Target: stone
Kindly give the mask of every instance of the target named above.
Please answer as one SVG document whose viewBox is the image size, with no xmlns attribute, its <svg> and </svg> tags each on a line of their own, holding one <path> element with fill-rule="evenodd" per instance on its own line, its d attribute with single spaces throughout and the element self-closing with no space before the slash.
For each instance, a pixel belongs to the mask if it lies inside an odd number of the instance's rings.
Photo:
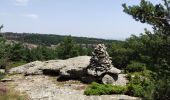
<svg viewBox="0 0 170 100">
<path fill-rule="evenodd" d="M 102 78 L 102 83 L 105 84 L 113 84 L 116 80 L 117 82 L 118 76 L 116 75 L 111 75 L 107 74 L 103 76 L 105 77 Z"/>
<path fill-rule="evenodd" d="M 13 81 L 13 80 L 9 78 L 5 78 L 0 80 L 2 82 L 6 82 Z"/>
<path fill-rule="evenodd" d="M 87 77 L 94 77 L 89 80 L 88 79 L 88 78 L 85 78 L 84 80 L 92 82 L 93 81 L 98 82 L 102 82 L 104 84 L 122 85 L 126 85 L 128 81 L 127 82 L 126 77 L 122 76 L 121 72 L 122 71 L 116 68 L 112 65 L 111 57 L 109 57 L 109 55 L 106 50 L 106 48 L 104 44 L 98 44 L 92 53 L 92 56 L 90 60 L 90 63 L 86 70 L 87 70 L 87 74 L 90 75 Z"/>
<path fill-rule="evenodd" d="M 106 73 L 117 74 L 121 73 L 121 71 L 113 66 L 112 63 L 111 59 L 110 59 L 109 55 L 106 50 L 106 48 L 104 44 L 98 44 L 94 50 L 94 52 L 92 52 L 92 57 L 91 57 L 89 66 L 87 68 L 87 74 L 90 75 L 97 77 L 99 77 Z"/>
<path fill-rule="evenodd" d="M 5 69 L 0 69 L 0 73 L 6 74 L 5 73 Z"/>
<path fill-rule="evenodd" d="M 102 83 L 105 84 L 119 85 L 124 86 L 128 83 L 128 80 L 126 78 L 126 74 L 105 74 L 102 78 Z"/>
</svg>

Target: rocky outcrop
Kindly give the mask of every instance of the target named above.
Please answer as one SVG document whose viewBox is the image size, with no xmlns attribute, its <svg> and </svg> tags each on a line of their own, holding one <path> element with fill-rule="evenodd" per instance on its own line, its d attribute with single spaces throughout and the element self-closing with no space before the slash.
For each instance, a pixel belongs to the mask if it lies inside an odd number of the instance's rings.
<svg viewBox="0 0 170 100">
<path fill-rule="evenodd" d="M 41 62 L 42 61 L 37 61 L 26 64 L 15 68 L 10 69 L 9 72 L 11 74 L 15 73 L 16 74 L 34 75 L 51 74 L 56 74 L 56 76 L 58 75 L 64 78 L 79 78 L 85 75 L 86 73 L 85 69 L 87 69 L 85 68 L 89 65 L 90 57 L 88 56 L 80 56 L 78 57 L 72 58 L 65 60 L 52 60 Z"/>
<path fill-rule="evenodd" d="M 68 77 L 73 78 L 80 78 L 86 75 L 86 68 L 89 64 L 90 57 L 88 56 L 81 56 L 79 57 L 71 58 L 67 60 L 64 62 L 66 67 L 62 68 L 60 71 L 60 75 L 61 77 L 70 78 Z"/>
<path fill-rule="evenodd" d="M 41 62 L 43 61 L 37 61 L 26 64 L 15 68 L 10 69 L 9 72 L 11 74 L 23 74 L 27 76 L 32 75 L 49 75 L 58 76 L 64 79 L 64 78 L 71 79 L 77 79 L 84 82 L 90 83 L 96 81 L 98 81 L 99 80 L 95 77 L 87 75 L 86 69 L 89 64 L 90 66 L 90 58 L 92 57 L 86 56 L 78 56 L 80 57 L 76 57 L 64 60 L 52 60 Z M 113 84 L 119 85 L 121 83 L 122 85 L 126 85 L 127 82 L 125 77 L 118 74 L 119 75 L 115 74 L 117 78 L 118 76 L 117 80 L 112 79 Z M 107 83 L 108 79 L 104 77 L 105 74 L 112 75 L 108 73 L 116 73 L 113 71 L 116 71 L 117 72 L 113 66 L 108 72 L 103 75 L 100 79 L 103 83 Z M 110 76 L 112 77 L 114 76 Z"/>
<path fill-rule="evenodd" d="M 15 90 L 22 93 L 26 93 L 29 98 L 28 100 L 141 100 L 140 98 L 128 96 L 126 95 L 115 95 L 117 94 L 109 95 L 92 96 L 88 96 L 84 95 L 84 89 L 86 88 L 86 84 L 74 82 L 75 81 L 67 82 L 57 82 L 56 79 L 54 79 L 55 81 L 50 77 L 42 75 L 37 75 L 31 76 L 33 75 L 28 76 L 18 75 L 13 75 L 8 78 L 10 78 L 14 81 L 8 81 L 9 84 L 13 86 L 15 86 Z M 1 87 L 1 83 L 0 85 Z"/>
<path fill-rule="evenodd" d="M 10 69 L 8 73 L 13 74 L 30 74 L 34 75 L 43 74 L 41 70 L 38 69 L 42 67 L 43 67 L 43 62 L 39 61 L 35 61 L 30 63 L 29 63 L 21 66 Z"/>
</svg>

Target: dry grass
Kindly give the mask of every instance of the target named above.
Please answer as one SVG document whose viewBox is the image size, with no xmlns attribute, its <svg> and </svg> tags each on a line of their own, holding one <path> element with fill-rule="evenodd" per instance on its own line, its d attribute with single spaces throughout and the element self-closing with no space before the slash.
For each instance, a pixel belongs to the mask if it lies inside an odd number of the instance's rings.
<svg viewBox="0 0 170 100">
<path fill-rule="evenodd" d="M 0 100 L 29 100 L 27 96 L 21 93 L 16 91 L 12 88 L 10 88 L 10 86 L 5 85 L 7 84 L 1 83 L 0 84 Z"/>
</svg>

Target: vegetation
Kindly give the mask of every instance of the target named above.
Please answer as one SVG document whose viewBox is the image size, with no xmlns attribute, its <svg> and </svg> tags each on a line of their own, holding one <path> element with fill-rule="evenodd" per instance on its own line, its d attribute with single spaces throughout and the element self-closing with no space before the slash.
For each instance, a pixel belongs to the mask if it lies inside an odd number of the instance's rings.
<svg viewBox="0 0 170 100">
<path fill-rule="evenodd" d="M 122 94 L 126 92 L 126 87 L 122 86 L 114 86 L 110 84 L 101 84 L 93 82 L 85 91 L 84 94 L 87 95 L 103 95 L 118 94 Z"/>
<path fill-rule="evenodd" d="M 170 18 L 169 19 L 170 13 L 170 6 L 169 8 L 170 1 L 164 0 L 162 1 L 165 3 L 155 4 L 155 5 L 150 2 L 145 0 L 141 0 L 141 2 L 139 5 L 129 6 L 125 5 L 127 4 L 123 4 L 124 10 L 124 12 L 132 16 L 136 21 L 140 21 L 140 22 L 149 24 L 153 26 L 153 32 L 149 32 L 146 28 L 144 33 L 139 36 L 132 35 L 132 36 L 125 41 L 120 43 L 112 43 L 112 44 L 108 50 L 110 55 L 113 59 L 112 60 L 114 66 L 123 69 L 128 75 L 129 81 L 130 81 L 128 85 L 127 86 L 127 91 L 125 94 L 142 97 L 143 99 L 154 100 L 169 100 L 170 96 L 170 57 L 170 22 L 169 24 Z M 102 89 L 95 89 L 97 94 Z M 94 90 L 91 89 L 92 95 Z"/>
<path fill-rule="evenodd" d="M 127 90 L 129 90 L 125 93 L 132 96 L 142 97 L 144 99 L 148 99 L 150 100 L 154 98 L 154 91 L 155 89 L 153 77 L 152 75 L 154 74 L 151 72 L 146 70 L 142 72 L 129 73 L 128 76 L 130 82 L 129 83 L 127 86 Z"/>
<path fill-rule="evenodd" d="M 11 62 L 7 67 L 6 65 L 6 70 L 16 67 L 26 64 L 27 63 L 23 61 L 19 61 L 17 62 Z"/>
<path fill-rule="evenodd" d="M 5 76 L 5 74 L 0 72 L 0 80 L 4 78 Z"/>
<path fill-rule="evenodd" d="M 25 33 L 19 33 L 5 32 L 7 33 L 2 33 L 2 34 L 6 39 L 11 40 L 16 40 L 21 42 L 32 43 L 30 44 L 44 45 L 46 46 L 57 45 L 57 44 L 62 42 L 66 36 L 57 35 L 49 34 L 41 34 Z M 76 43 L 81 44 L 93 44 L 104 43 L 108 44 L 114 42 L 121 42 L 116 40 L 112 40 L 98 39 L 94 38 L 78 37 L 72 37 L 75 41 Z"/>
<path fill-rule="evenodd" d="M 7 43 L 5 38 L 1 37 L 0 38 L 0 68 L 4 68 L 9 69 L 13 67 L 15 67 L 21 65 L 25 63 L 34 61 L 39 60 L 41 61 L 55 59 L 66 59 L 68 58 L 77 56 L 82 55 L 86 55 L 90 54 L 91 50 L 92 49 L 84 48 L 79 47 L 81 46 L 76 45 L 76 43 L 71 36 L 69 36 L 65 38 L 63 42 L 59 43 L 61 44 L 55 48 L 49 48 L 46 46 L 41 46 L 41 45 L 35 48 L 30 49 L 26 47 L 23 43 L 19 42 L 10 44 Z"/>
<path fill-rule="evenodd" d="M 65 38 L 64 41 L 64 43 L 63 41 L 57 49 L 58 55 L 59 58 L 64 59 L 65 59 L 77 56 L 79 55 L 78 46 L 75 45 L 75 43 L 71 37 L 72 36 L 69 36 Z"/>
<path fill-rule="evenodd" d="M 143 23 L 147 23 L 153 26 L 154 32 L 155 33 L 152 33 L 147 30 L 145 30 L 145 34 L 140 36 L 141 37 L 133 37 L 128 40 L 129 43 L 131 43 L 129 46 L 134 49 L 136 54 L 138 56 L 134 58 L 139 59 L 137 60 L 146 64 L 148 69 L 149 69 L 157 74 L 154 80 L 155 80 L 155 89 L 156 89 L 153 94 L 155 96 L 151 99 L 168 99 L 170 98 L 169 94 L 170 94 L 170 57 L 170 30 L 170 22 L 169 24 L 170 9 L 169 5 L 170 1 L 166 0 L 163 0 L 164 4 L 165 5 L 159 4 L 155 5 L 148 1 L 142 0 L 140 1 L 142 2 L 138 5 L 132 6 L 126 6 L 126 4 L 123 4 L 124 10 L 127 14 L 131 15 L 134 19 Z M 157 83 L 163 83 L 158 85 Z M 150 95 L 152 95 L 151 92 Z"/>
<path fill-rule="evenodd" d="M 96 83 L 93 83 L 86 89 L 85 94 L 88 95 L 93 95 L 116 94 L 125 94 L 142 97 L 143 99 L 154 100 L 168 100 L 170 97 L 170 36 L 170 17 L 169 19 L 170 13 L 170 8 L 169 6 L 170 2 L 166 0 L 163 0 L 163 3 L 153 5 L 151 2 L 145 0 L 141 0 L 141 2 L 139 5 L 127 6 L 127 4 L 123 4 L 124 12 L 132 16 L 136 21 L 140 21 L 142 23 L 146 23 L 153 26 L 153 32 L 148 31 L 150 30 L 145 29 L 144 33 L 139 36 L 132 35 L 132 36 L 124 41 L 112 41 L 108 40 L 83 38 L 79 38 L 68 36 L 64 38 L 64 37 L 53 35 L 26 34 L 7 33 L 1 34 L 8 39 L 16 40 L 24 42 L 39 44 L 37 48 L 28 49 L 21 43 L 6 44 L 6 40 L 2 37 L 0 37 L 0 67 L 2 68 L 8 66 L 12 62 L 28 62 L 38 60 L 61 59 L 65 59 L 81 55 L 88 55 L 91 53 L 91 49 L 85 48 L 81 48 L 77 43 L 90 44 L 101 43 L 107 43 L 114 42 L 110 45 L 108 45 L 108 50 L 109 54 L 112 58 L 112 61 L 114 66 L 123 70 L 128 74 L 129 84 L 125 87 L 109 85 L 105 85 Z M 59 43 L 60 45 L 54 49 L 48 48 L 49 45 L 57 44 Z"/>
<path fill-rule="evenodd" d="M 145 71 L 146 67 L 147 66 L 143 63 L 135 62 L 130 63 L 132 64 L 128 64 L 125 70 L 128 72 L 138 72 Z"/>
</svg>

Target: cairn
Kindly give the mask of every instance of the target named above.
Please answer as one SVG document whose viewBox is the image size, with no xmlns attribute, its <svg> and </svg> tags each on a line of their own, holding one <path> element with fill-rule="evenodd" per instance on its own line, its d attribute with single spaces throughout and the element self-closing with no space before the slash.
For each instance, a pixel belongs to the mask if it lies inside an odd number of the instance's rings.
<svg viewBox="0 0 170 100">
<path fill-rule="evenodd" d="M 111 57 L 110 59 L 109 55 L 106 50 L 106 46 L 103 44 L 98 44 L 94 50 L 94 52 L 92 52 L 92 57 L 91 57 L 89 66 L 87 68 L 87 74 L 92 76 L 99 77 L 103 75 L 104 74 L 108 73 L 115 74 L 119 74 L 121 71 L 113 66 L 112 64 Z"/>
</svg>

